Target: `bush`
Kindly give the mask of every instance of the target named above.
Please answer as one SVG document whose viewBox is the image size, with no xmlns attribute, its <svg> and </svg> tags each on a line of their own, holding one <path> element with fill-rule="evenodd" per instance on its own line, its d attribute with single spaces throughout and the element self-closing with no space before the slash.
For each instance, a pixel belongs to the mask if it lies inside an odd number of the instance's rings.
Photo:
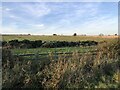
<svg viewBox="0 0 120 90">
<path fill-rule="evenodd" d="M 74 42 L 60 41 L 40 41 L 42 40 L 30 41 L 25 39 L 25 40 L 22 41 L 14 40 L 9 41 L 8 43 L 4 41 L 2 42 L 4 47 L 6 46 L 4 45 L 9 45 L 13 48 L 37 48 L 42 47 L 51 48 L 64 47 L 68 47 L 83 46 L 91 46 L 99 44 L 97 43 L 99 42 L 91 41 L 82 41 Z"/>
<path fill-rule="evenodd" d="M 74 32 L 73 36 L 77 36 L 76 32 L 75 34 Z"/>
<path fill-rule="evenodd" d="M 17 40 L 12 40 L 8 42 L 12 48 L 15 48 L 19 47 L 19 41 Z"/>
<path fill-rule="evenodd" d="M 7 46 L 7 42 L 6 41 L 2 41 L 0 42 L 2 46 L 3 47 Z"/>
</svg>

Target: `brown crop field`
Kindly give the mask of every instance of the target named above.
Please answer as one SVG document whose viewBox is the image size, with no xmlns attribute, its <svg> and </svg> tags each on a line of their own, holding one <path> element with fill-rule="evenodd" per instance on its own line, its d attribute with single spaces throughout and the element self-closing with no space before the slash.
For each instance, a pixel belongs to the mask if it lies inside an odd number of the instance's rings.
<svg viewBox="0 0 120 90">
<path fill-rule="evenodd" d="M 92 40 L 100 42 L 101 41 L 111 41 L 116 38 L 118 38 L 118 36 L 96 36 L 98 35 L 90 36 L 49 36 L 35 35 L 3 35 L 2 37 L 3 41 L 8 41 L 16 39 L 21 40 L 27 39 L 30 40 L 37 40 L 52 41 L 82 41 L 86 40 L 84 41 L 88 40 Z"/>
</svg>

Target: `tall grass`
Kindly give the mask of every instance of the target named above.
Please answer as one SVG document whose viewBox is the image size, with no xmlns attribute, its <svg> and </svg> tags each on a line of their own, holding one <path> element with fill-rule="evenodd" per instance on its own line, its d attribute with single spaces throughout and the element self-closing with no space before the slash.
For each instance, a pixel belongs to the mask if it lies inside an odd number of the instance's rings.
<svg viewBox="0 0 120 90">
<path fill-rule="evenodd" d="M 49 60 L 33 60 L 35 61 L 29 60 L 24 60 L 24 58 L 19 57 L 15 57 L 10 54 L 10 51 L 6 50 L 3 50 L 3 88 L 50 88 L 55 88 L 59 89 L 66 88 L 118 88 L 120 87 L 119 76 L 119 70 L 120 64 L 119 66 L 120 61 L 118 57 L 120 54 L 118 53 L 120 50 L 120 44 L 116 43 L 111 43 L 113 44 L 106 44 L 98 46 L 98 52 L 94 55 L 90 53 L 80 55 L 82 54 L 75 52 L 70 56 L 70 55 L 63 54 L 56 58 L 52 54 L 52 52 L 49 56 Z"/>
</svg>

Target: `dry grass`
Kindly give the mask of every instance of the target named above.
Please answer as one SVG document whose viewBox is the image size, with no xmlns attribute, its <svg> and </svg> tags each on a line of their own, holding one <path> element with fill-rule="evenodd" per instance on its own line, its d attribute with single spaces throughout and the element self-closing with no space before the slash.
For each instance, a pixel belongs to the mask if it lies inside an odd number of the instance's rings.
<svg viewBox="0 0 120 90">
<path fill-rule="evenodd" d="M 15 87 L 24 88 L 28 87 L 35 88 L 60 88 L 58 89 L 65 88 L 116 88 L 120 87 L 119 78 L 118 80 L 119 70 L 119 66 L 120 61 L 117 56 L 120 54 L 116 51 L 119 50 L 120 50 L 119 45 L 115 43 L 116 44 L 111 44 L 109 45 L 105 44 L 101 46 L 98 47 L 98 51 L 96 55 L 92 55 L 89 53 L 81 55 L 79 53 L 75 52 L 69 57 L 66 55 L 65 54 L 59 55 L 58 59 L 54 58 L 51 52 L 50 56 L 49 54 L 50 60 L 43 63 L 43 61 L 29 61 L 31 60 L 26 61 L 21 59 L 21 58 L 14 57 L 14 58 L 8 52 L 9 57 L 4 58 L 2 59 L 6 62 L 3 62 L 3 87 L 10 87 L 14 88 Z M 7 59 L 6 61 L 3 59 Z M 5 56 L 7 51 L 3 53 L 6 53 Z"/>
</svg>

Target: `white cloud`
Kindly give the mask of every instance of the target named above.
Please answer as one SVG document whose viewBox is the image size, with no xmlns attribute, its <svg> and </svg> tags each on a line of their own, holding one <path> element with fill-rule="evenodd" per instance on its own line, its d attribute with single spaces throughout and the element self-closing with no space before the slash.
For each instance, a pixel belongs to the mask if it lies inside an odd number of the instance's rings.
<svg viewBox="0 0 120 90">
<path fill-rule="evenodd" d="M 86 9 L 86 13 L 89 13 L 89 15 L 94 16 L 99 13 L 99 8 L 101 3 L 99 3 L 101 2 L 97 3 L 93 2 L 95 3 L 88 3 L 83 7 Z"/>
<path fill-rule="evenodd" d="M 19 19 L 21 20 L 20 17 L 16 16 L 11 14 L 12 15 L 9 15 L 10 18 L 18 20 L 16 19 Z"/>
<path fill-rule="evenodd" d="M 4 7 L 4 6 L 1 8 L 3 12 L 9 12 L 13 10 L 12 8 Z"/>
<path fill-rule="evenodd" d="M 32 28 L 30 29 L 37 30 L 41 30 L 45 29 L 45 25 L 43 24 L 30 24 L 32 25 L 28 25 Z"/>
<path fill-rule="evenodd" d="M 29 4 L 25 4 L 21 5 L 24 12 L 25 12 L 33 16 L 34 17 L 41 17 L 50 13 L 51 9 L 50 11 L 50 7 L 49 9 L 44 3 L 36 3 L 31 5 Z"/>
<path fill-rule="evenodd" d="M 11 11 L 13 9 L 7 8 L 4 9 L 7 11 Z"/>
<path fill-rule="evenodd" d="M 87 31 L 87 34 L 97 34 L 101 33 L 108 34 L 113 34 L 118 32 L 118 18 L 116 17 L 111 17 L 113 18 L 109 17 L 100 17 L 102 18 L 97 18 L 91 21 L 89 21 L 85 23 L 82 24 L 84 25 L 82 25 L 78 28 L 76 28 L 76 31 L 80 33 L 83 32 L 81 33 L 86 33 Z"/>
<path fill-rule="evenodd" d="M 16 25 L 18 24 L 13 23 L 7 26 L 0 27 L 0 32 L 4 34 L 29 34 L 27 33 L 36 34 L 40 34 L 37 32 L 41 32 L 42 31 L 43 32 L 45 27 L 44 24 L 28 24 L 24 26 L 27 26 L 27 28 L 20 28 Z"/>
<path fill-rule="evenodd" d="M 43 24 L 35 24 L 37 25 L 32 25 L 34 26 L 40 28 L 38 27 L 43 27 L 45 25 Z"/>
<path fill-rule="evenodd" d="M 120 0 L 2 0 L 2 2 L 118 2 Z"/>
<path fill-rule="evenodd" d="M 30 23 L 35 23 L 33 22 L 38 21 L 38 17 L 39 19 L 48 14 L 51 12 L 50 8 L 48 8 L 46 4 L 42 3 L 38 3 L 40 2 L 36 3 L 22 3 L 16 4 L 12 3 L 15 7 L 16 8 L 10 7 L 8 7 L 3 5 L 2 13 L 3 17 L 3 19 L 7 18 L 12 19 L 14 19 L 10 21 L 12 22 L 16 22 L 29 24 Z"/>
</svg>

